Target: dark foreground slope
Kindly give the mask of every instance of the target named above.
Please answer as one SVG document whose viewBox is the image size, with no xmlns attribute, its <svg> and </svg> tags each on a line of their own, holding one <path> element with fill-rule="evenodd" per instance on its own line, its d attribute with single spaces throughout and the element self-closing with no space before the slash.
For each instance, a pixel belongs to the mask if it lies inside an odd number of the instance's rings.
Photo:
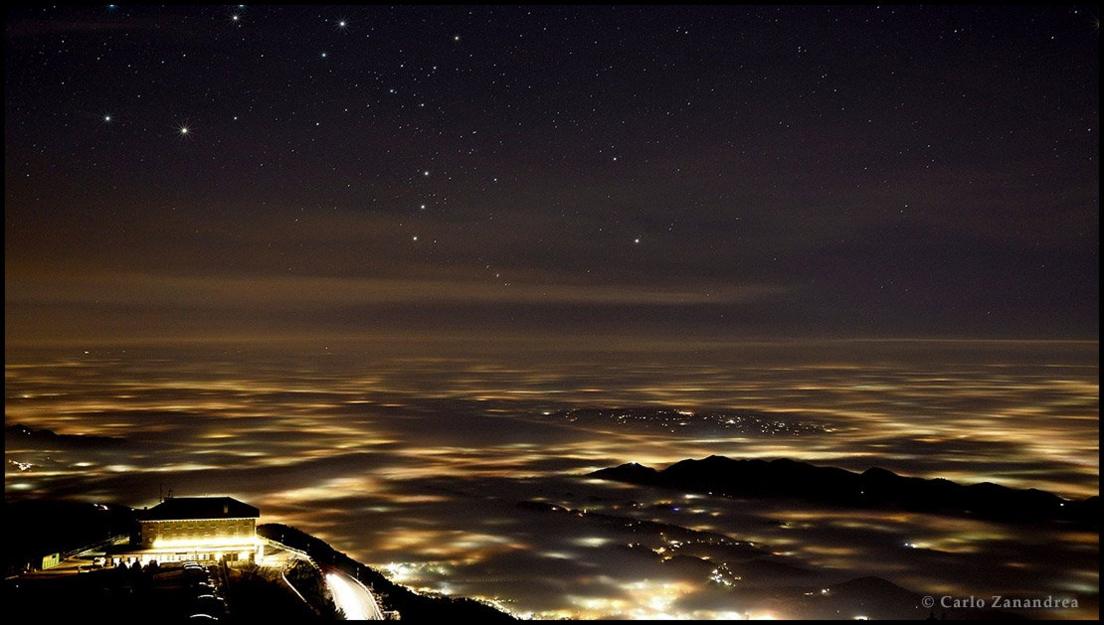
<svg viewBox="0 0 1104 625">
<path fill-rule="evenodd" d="M 131 532 L 135 521 L 134 510 L 124 506 L 60 500 L 29 500 L 9 502 L 5 499 L 4 508 L 5 534 L 3 559 L 6 577 L 40 566 L 44 556 L 55 553 L 64 558 L 72 550 L 85 548 Z"/>
<path fill-rule="evenodd" d="M 633 463 L 600 470 L 589 475 L 595 478 L 731 497 L 754 498 L 791 498 L 839 507 L 906 510 L 916 512 L 961 515 L 1002 522 L 1037 522 L 1058 521 L 1085 527 L 1097 527 L 1099 522 L 1099 498 L 1094 496 L 1083 500 L 1067 500 L 1051 493 L 1034 489 L 1014 489 L 990 483 L 963 485 L 944 479 L 929 479 L 902 476 L 881 468 L 872 468 L 860 473 L 785 459 L 771 461 L 711 456 L 702 460 L 687 459 L 660 470 Z"/>
</svg>

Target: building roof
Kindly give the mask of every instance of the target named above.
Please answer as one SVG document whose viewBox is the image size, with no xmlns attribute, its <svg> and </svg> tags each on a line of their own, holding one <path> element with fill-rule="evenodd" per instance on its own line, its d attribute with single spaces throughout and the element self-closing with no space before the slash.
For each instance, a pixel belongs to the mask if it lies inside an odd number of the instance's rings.
<svg viewBox="0 0 1104 625">
<path fill-rule="evenodd" d="M 255 518 L 260 516 L 259 509 L 230 497 L 173 497 L 165 500 L 148 511 L 144 516 L 143 520 L 177 520 L 200 519 L 238 518 Z"/>
</svg>

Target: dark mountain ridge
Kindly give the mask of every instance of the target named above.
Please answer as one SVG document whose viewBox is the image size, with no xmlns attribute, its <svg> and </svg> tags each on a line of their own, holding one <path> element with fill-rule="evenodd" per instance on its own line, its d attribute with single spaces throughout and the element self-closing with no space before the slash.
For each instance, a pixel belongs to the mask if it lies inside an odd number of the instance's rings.
<svg viewBox="0 0 1104 625">
<path fill-rule="evenodd" d="M 35 429 L 23 424 L 13 424 L 5 427 L 5 441 L 6 447 L 22 447 L 26 446 L 37 447 L 46 446 L 75 447 L 99 447 L 120 445 L 127 442 L 121 438 L 92 435 L 82 435 L 60 434 L 48 429 Z"/>
<path fill-rule="evenodd" d="M 753 498 L 791 498 L 840 507 L 905 510 L 915 512 L 961 515 L 1003 522 L 1031 522 L 1058 521 L 1096 528 L 1099 523 L 1099 496 L 1078 500 L 1068 500 L 1052 493 L 1035 489 L 1016 489 L 990 483 L 964 485 L 941 478 L 931 479 L 903 476 L 877 466 L 860 473 L 834 467 L 819 466 L 792 460 L 733 459 L 720 456 L 712 456 L 702 459 L 686 459 L 661 470 L 630 463 L 593 472 L 588 477 L 730 497 Z"/>
</svg>

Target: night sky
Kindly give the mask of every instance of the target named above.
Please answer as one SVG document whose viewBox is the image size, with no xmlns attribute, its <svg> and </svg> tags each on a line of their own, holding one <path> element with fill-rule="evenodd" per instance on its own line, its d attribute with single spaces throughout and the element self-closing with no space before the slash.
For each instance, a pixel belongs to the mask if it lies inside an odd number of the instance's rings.
<svg viewBox="0 0 1104 625">
<path fill-rule="evenodd" d="M 1099 298 L 1099 14 L 1096 8 L 822 7 L 633 8 L 623 7 L 116 7 L 11 9 L 7 16 L 5 50 L 5 338 L 17 343 L 353 336 L 645 336 L 661 338 L 834 337 L 1097 338 Z"/>
</svg>

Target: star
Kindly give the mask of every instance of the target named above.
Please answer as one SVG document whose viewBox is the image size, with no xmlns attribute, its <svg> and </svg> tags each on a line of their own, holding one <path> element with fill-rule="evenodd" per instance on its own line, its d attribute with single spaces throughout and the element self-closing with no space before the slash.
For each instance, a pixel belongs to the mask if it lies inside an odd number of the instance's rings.
<svg viewBox="0 0 1104 625">
<path fill-rule="evenodd" d="M 179 132 L 182 136 L 186 136 L 189 132 L 189 128 L 186 126 L 182 126 L 179 128 Z"/>
<path fill-rule="evenodd" d="M 423 176 L 424 176 L 428 177 L 430 174 L 431 173 L 427 170 L 423 171 Z"/>
<path fill-rule="evenodd" d="M 235 14 L 236 15 L 232 15 L 231 19 L 236 22 L 240 20 L 240 16 Z"/>
<path fill-rule="evenodd" d="M 458 35 L 454 35 L 452 40 L 457 42 L 460 41 L 460 36 Z"/>
<path fill-rule="evenodd" d="M 425 210 L 427 206 L 427 205 L 423 203 L 422 205 L 421 203 L 419 208 L 422 210 Z"/>
<path fill-rule="evenodd" d="M 337 24 L 339 28 L 345 28 L 347 24 L 348 23 L 344 20 L 339 20 Z"/>
<path fill-rule="evenodd" d="M 637 237 L 638 238 L 634 238 L 633 243 L 636 244 L 640 244 L 641 242 L 641 238 Z"/>
<path fill-rule="evenodd" d="M 321 54 L 321 58 L 327 58 L 327 54 L 326 52 L 322 52 Z"/>
<path fill-rule="evenodd" d="M 111 115 L 105 115 L 103 119 L 104 119 L 105 122 L 111 122 L 112 120 L 112 119 Z"/>
<path fill-rule="evenodd" d="M 412 237 L 412 241 L 416 242 L 418 241 L 418 237 L 419 236 L 415 235 L 413 236 Z"/>
</svg>

